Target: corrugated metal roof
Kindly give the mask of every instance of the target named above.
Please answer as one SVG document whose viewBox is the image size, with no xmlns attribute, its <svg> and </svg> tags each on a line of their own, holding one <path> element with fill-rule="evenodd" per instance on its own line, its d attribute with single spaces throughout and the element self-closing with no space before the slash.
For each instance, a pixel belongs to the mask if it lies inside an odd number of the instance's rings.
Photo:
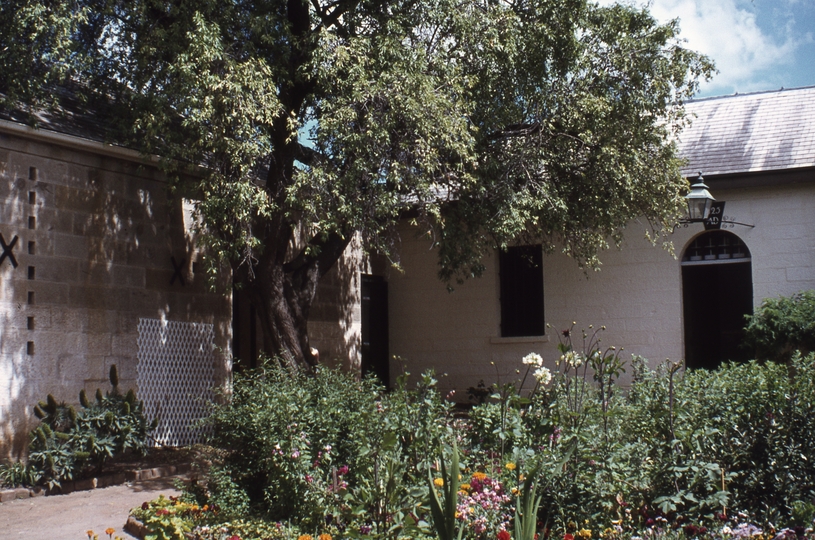
<svg viewBox="0 0 815 540">
<path fill-rule="evenodd" d="M 687 102 L 686 109 L 693 123 L 682 132 L 679 138 L 679 153 L 689 162 L 682 170 L 684 176 L 693 177 L 701 170 L 705 176 L 711 175 L 781 170 L 815 166 L 815 86 L 809 87 L 703 99 Z"/>
</svg>

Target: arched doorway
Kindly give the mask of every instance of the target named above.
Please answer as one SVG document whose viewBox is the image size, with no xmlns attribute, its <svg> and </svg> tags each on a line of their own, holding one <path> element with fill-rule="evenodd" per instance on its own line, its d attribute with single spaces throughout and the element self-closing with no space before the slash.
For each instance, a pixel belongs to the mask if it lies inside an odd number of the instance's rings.
<svg viewBox="0 0 815 540">
<path fill-rule="evenodd" d="M 715 230 L 703 233 L 694 239 L 684 252 L 681 263 L 682 269 L 685 363 L 687 368 L 699 368 L 714 369 L 725 360 L 746 361 L 751 357 L 751 351 L 742 347 L 745 316 L 753 312 L 753 292 L 751 255 L 746 245 L 735 234 L 725 231 Z"/>
</svg>

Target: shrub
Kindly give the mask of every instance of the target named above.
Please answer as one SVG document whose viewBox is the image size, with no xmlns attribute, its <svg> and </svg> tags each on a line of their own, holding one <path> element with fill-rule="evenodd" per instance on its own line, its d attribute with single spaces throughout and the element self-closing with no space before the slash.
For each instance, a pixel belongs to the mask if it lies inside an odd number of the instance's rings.
<svg viewBox="0 0 815 540">
<path fill-rule="evenodd" d="M 764 300 L 758 311 L 753 316 L 746 316 L 747 322 L 745 330 L 745 345 L 755 350 L 756 358 L 763 360 L 787 361 L 794 350 L 801 350 L 804 354 L 815 351 L 815 290 L 808 290 L 790 296 Z"/>
<path fill-rule="evenodd" d="M 90 473 L 101 473 L 106 462 L 112 458 L 130 453 L 143 454 L 146 450 L 147 434 L 156 425 L 149 426 L 143 414 L 143 405 L 132 390 L 123 395 L 119 391 L 117 370 L 114 364 L 110 371 L 111 391 L 103 395 L 101 390 L 97 390 L 94 402 L 89 400 L 84 390 L 80 392 L 81 409 L 77 411 L 73 406 L 58 402 L 49 394 L 47 399 L 34 407 L 35 414 L 42 422 L 30 433 L 29 456 L 29 467 L 36 471 L 38 482 L 52 488 L 60 486 L 61 482 L 78 478 Z"/>
<path fill-rule="evenodd" d="M 444 521 L 444 536 L 461 533 L 468 540 L 507 538 L 517 508 L 526 508 L 515 526 L 526 538 L 550 530 L 550 539 L 565 534 L 578 537 L 620 538 L 656 527 L 692 538 L 725 523 L 744 528 L 748 518 L 801 528 L 810 524 L 815 496 L 815 355 L 794 355 L 788 365 L 765 363 L 726 364 L 716 371 L 686 372 L 670 361 L 651 370 L 643 359 L 634 358 L 632 385 L 624 392 L 616 382 L 625 367 L 616 348 L 599 346 L 599 329 L 585 333 L 563 332 L 558 369 L 550 373 L 534 353 L 522 359 L 537 381 L 532 393 L 521 392 L 522 384 L 495 386 L 488 401 L 473 408 L 468 419 L 452 419 L 429 374 L 424 376 L 415 390 L 407 390 L 404 377 L 390 394 L 375 384 L 323 367 L 311 376 L 267 367 L 236 380 L 231 402 L 216 408 L 211 420 L 218 455 L 196 503 L 220 506 L 221 519 L 274 518 L 310 536 L 321 533 L 350 538 L 428 537 Z M 432 515 L 428 483 L 447 492 L 443 514 Z M 438 448 L 460 450 L 459 471 L 445 469 L 453 453 Z M 738 521 L 722 521 L 724 515 L 741 516 Z"/>
<path fill-rule="evenodd" d="M 269 363 L 257 370 L 237 377 L 228 404 L 215 408 L 209 422 L 214 429 L 210 443 L 221 449 L 221 457 L 211 469 L 201 503 L 217 504 L 225 515 L 235 518 L 261 514 L 271 519 L 291 519 L 305 527 L 318 528 L 329 522 L 355 523 L 357 518 L 393 529 L 408 512 L 404 510 L 416 501 L 410 497 L 411 488 L 423 481 L 414 471 L 425 470 L 431 459 L 432 443 L 446 427 L 445 412 L 432 378 L 425 376 L 415 392 L 407 392 L 402 378 L 394 393 L 383 395 L 383 389 L 373 380 L 358 381 L 350 374 L 322 367 L 313 374 L 292 373 Z"/>
</svg>

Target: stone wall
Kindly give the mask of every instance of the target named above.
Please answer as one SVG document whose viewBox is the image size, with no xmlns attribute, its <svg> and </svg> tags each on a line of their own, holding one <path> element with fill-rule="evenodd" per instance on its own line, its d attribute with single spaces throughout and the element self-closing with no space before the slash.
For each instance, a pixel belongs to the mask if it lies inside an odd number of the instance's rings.
<svg viewBox="0 0 815 540">
<path fill-rule="evenodd" d="M 437 278 L 437 258 L 427 241 L 417 239 L 408 224 L 403 226 L 401 256 L 404 273 L 388 272 L 391 353 L 400 356 L 413 376 L 428 368 L 440 373 L 442 391 L 457 390 L 457 400 L 466 401 L 466 388 L 483 380 L 488 385 L 500 378 L 503 383 L 517 378 L 516 369 L 523 368 L 519 360 L 530 351 L 539 352 L 552 367 L 557 359 L 558 333 L 576 321 L 578 327 L 606 325 L 602 344 L 625 348 L 625 359 L 636 353 L 654 362 L 684 360 L 681 257 L 686 246 L 704 230 L 700 223 L 677 229 L 671 237 L 677 257 L 644 239 L 647 224 L 634 222 L 628 226 L 622 250 L 611 249 L 601 254 L 601 271 L 583 273 L 571 258 L 558 253 L 544 256 L 544 309 L 546 322 L 554 326 L 545 336 L 534 338 L 500 338 L 498 256 L 488 257 L 484 275 L 456 287 L 451 294 Z M 753 300 L 757 307 L 763 299 L 815 288 L 815 182 L 737 189 L 718 186 L 712 192 L 717 199 L 727 201 L 725 214 L 756 227 L 736 226 L 726 229 L 742 238 L 752 254 Z M 394 374 L 403 367 L 395 360 L 390 368 Z"/>
<path fill-rule="evenodd" d="M 34 422 L 31 407 L 51 392 L 57 400 L 76 403 L 80 389 L 93 393 L 98 388 L 109 389 L 107 378 L 111 363 L 118 365 L 122 388 L 136 388 L 139 317 L 214 324 L 216 338 L 216 379 L 223 383 L 230 367 L 228 355 L 231 332 L 231 297 L 208 289 L 190 231 L 190 208 L 182 199 L 168 197 L 167 186 L 153 165 L 142 160 L 136 153 L 46 131 L 32 130 L 5 122 L 0 125 L 0 231 L 7 246 L 17 238 L 11 251 L 18 267 L 8 255 L 0 265 L 0 456 L 25 452 L 28 432 Z"/>
</svg>

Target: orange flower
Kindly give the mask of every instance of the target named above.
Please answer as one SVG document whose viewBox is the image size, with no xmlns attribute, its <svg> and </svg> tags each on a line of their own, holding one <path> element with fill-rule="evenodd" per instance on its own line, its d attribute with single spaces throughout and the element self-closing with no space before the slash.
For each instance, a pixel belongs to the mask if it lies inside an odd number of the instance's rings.
<svg viewBox="0 0 815 540">
<path fill-rule="evenodd" d="M 312 536 L 311 535 L 303 534 L 305 535 L 300 535 L 297 540 L 313 540 Z"/>
<path fill-rule="evenodd" d="M 330 534 L 324 533 L 319 535 L 319 540 L 332 540 L 332 536 Z"/>
<path fill-rule="evenodd" d="M 106 531 L 104 532 L 110 536 L 112 536 L 114 532 L 115 534 L 115 529 L 111 527 L 110 527 L 105 530 Z"/>
<path fill-rule="evenodd" d="M 87 530 L 86 533 L 89 539 L 91 539 L 92 538 L 94 534 L 93 530 Z"/>
<path fill-rule="evenodd" d="M 481 481 L 487 478 L 487 474 L 479 471 L 480 472 L 477 472 L 473 473 L 472 477 L 477 480 Z"/>
</svg>

